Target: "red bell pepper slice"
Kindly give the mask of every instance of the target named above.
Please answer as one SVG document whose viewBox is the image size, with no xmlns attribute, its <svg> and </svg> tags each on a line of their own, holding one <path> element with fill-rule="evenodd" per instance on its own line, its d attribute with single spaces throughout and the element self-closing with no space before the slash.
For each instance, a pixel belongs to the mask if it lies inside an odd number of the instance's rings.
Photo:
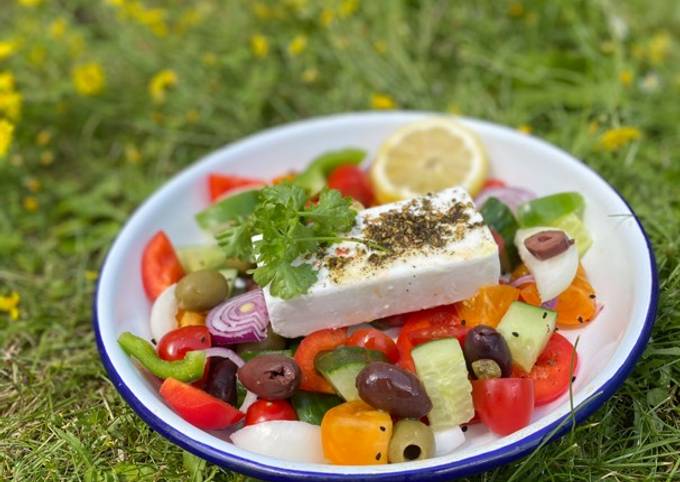
<svg viewBox="0 0 680 482">
<path fill-rule="evenodd" d="M 260 186 L 266 184 L 262 180 L 243 177 L 240 176 L 211 173 L 208 177 L 208 184 L 211 202 L 215 201 L 222 196 L 236 189 L 252 186 Z"/>
<path fill-rule="evenodd" d="M 147 295 L 153 302 L 166 288 L 180 280 L 184 275 L 184 271 L 181 264 L 169 239 L 163 231 L 158 231 L 145 246 L 142 256 L 141 266 L 143 286 Z"/>
<path fill-rule="evenodd" d="M 335 392 L 331 385 L 316 370 L 314 364 L 315 358 L 320 352 L 332 350 L 346 342 L 347 336 L 347 331 L 344 327 L 340 329 L 326 329 L 317 331 L 310 334 L 303 338 L 295 352 L 294 358 L 301 370 L 301 382 L 299 388 L 303 390 L 317 392 L 334 394 Z"/>
<path fill-rule="evenodd" d="M 190 423 L 204 430 L 217 430 L 226 428 L 240 421 L 246 415 L 231 405 L 195 387 L 172 378 L 167 378 L 161 386 L 159 391 L 161 396 L 173 410 Z"/>
<path fill-rule="evenodd" d="M 451 304 L 411 313 L 406 316 L 404 324 L 397 340 L 397 346 L 400 356 L 398 366 L 415 373 L 415 366 L 410 352 L 415 346 L 430 341 L 443 338 L 455 337 L 462 342 L 468 330 L 462 324 L 457 312 L 455 304 Z"/>
</svg>

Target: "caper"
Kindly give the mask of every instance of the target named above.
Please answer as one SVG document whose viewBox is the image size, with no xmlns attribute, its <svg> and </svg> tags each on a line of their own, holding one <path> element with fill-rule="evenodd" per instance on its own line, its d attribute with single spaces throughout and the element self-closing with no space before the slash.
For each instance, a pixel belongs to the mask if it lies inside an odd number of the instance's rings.
<svg viewBox="0 0 680 482">
<path fill-rule="evenodd" d="M 271 324 L 267 324 L 267 335 L 265 339 L 259 342 L 253 342 L 243 343 L 236 345 L 236 350 L 239 355 L 248 352 L 273 351 L 284 350 L 286 347 L 286 339 L 272 331 Z"/>
<path fill-rule="evenodd" d="M 433 456 L 435 443 L 433 431 L 426 425 L 418 420 L 410 419 L 404 419 L 399 421 L 395 424 L 392 437 L 389 444 L 388 457 L 389 462 L 394 463 L 428 459 Z"/>
<path fill-rule="evenodd" d="M 227 296 L 229 288 L 227 281 L 220 273 L 210 270 L 201 270 L 186 275 L 178 282 L 175 291 L 175 296 L 180 308 L 189 311 L 207 311 L 222 302 Z"/>
<path fill-rule="evenodd" d="M 482 380 L 498 378 L 501 378 L 502 374 L 501 368 L 497 362 L 491 359 L 480 359 L 471 363 L 471 367 L 473 372 L 477 379 Z"/>
</svg>

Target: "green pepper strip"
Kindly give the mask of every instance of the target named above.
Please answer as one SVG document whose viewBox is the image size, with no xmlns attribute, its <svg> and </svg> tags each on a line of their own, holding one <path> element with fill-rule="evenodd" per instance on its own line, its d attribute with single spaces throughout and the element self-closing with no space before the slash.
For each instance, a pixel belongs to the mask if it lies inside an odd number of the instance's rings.
<svg viewBox="0 0 680 482">
<path fill-rule="evenodd" d="M 162 360 L 157 354 L 153 346 L 147 341 L 129 332 L 124 332 L 118 339 L 118 343 L 128 356 L 133 357 L 137 360 L 150 372 L 154 375 L 162 379 L 173 378 L 183 382 L 191 382 L 200 379 L 203 375 L 206 362 L 206 356 L 204 352 L 200 351 L 189 351 L 182 360 L 170 361 Z"/>
<path fill-rule="evenodd" d="M 303 172 L 298 175 L 293 182 L 297 185 L 305 189 L 308 193 L 312 195 L 316 194 L 322 190 L 326 184 L 326 177 L 336 168 L 343 165 L 359 165 L 367 153 L 363 150 L 350 148 L 326 153 L 314 159 Z"/>
</svg>

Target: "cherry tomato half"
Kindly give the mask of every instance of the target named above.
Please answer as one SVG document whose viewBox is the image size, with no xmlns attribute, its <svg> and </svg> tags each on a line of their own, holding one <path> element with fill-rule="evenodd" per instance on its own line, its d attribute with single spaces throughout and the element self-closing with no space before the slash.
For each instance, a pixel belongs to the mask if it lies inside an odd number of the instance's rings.
<svg viewBox="0 0 680 482">
<path fill-rule="evenodd" d="M 513 367 L 513 376 L 530 379 L 534 381 L 535 405 L 540 406 L 551 402 L 563 395 L 568 389 L 572 374 L 576 372 L 578 358 L 573 346 L 567 339 L 558 333 L 553 333 L 542 353 L 539 356 L 530 373 L 526 373 L 518 367 Z M 572 355 L 574 364 L 572 373 Z"/>
<path fill-rule="evenodd" d="M 493 432 L 500 435 L 507 435 L 520 429 L 529 424 L 534 408 L 534 386 L 531 380 L 524 378 L 496 378 L 498 379 L 472 380 L 474 407 L 481 420 Z"/>
<path fill-rule="evenodd" d="M 208 177 L 208 183 L 210 199 L 213 202 L 220 198 L 221 196 L 237 189 L 253 186 L 265 185 L 261 180 L 231 175 L 227 175 L 212 173 Z"/>
<path fill-rule="evenodd" d="M 447 305 L 410 313 L 406 315 L 404 324 L 401 330 L 396 344 L 400 355 L 398 366 L 415 373 L 415 366 L 411 356 L 411 350 L 415 346 L 432 340 L 449 337 L 464 338 L 467 330 L 460 322 L 455 305 Z"/>
<path fill-rule="evenodd" d="M 347 340 L 345 344 L 349 346 L 355 346 L 382 352 L 387 358 L 390 363 L 396 363 L 400 358 L 397 346 L 391 338 L 379 330 L 372 328 L 363 328 L 355 331 Z"/>
<path fill-rule="evenodd" d="M 374 200 L 374 196 L 370 182 L 366 173 L 359 167 L 352 165 L 344 165 L 337 168 L 332 171 L 329 176 L 327 182 L 329 188 L 338 190 L 345 196 L 349 196 L 360 202 L 366 207 L 372 206 Z"/>
<path fill-rule="evenodd" d="M 151 239 L 144 248 L 141 265 L 142 277 L 143 286 L 147 295 L 151 300 L 155 300 L 166 288 L 175 283 L 184 276 L 184 271 L 169 239 L 163 231 L 158 231 Z"/>
<path fill-rule="evenodd" d="M 276 400 L 272 401 L 264 400 L 258 400 L 249 407 L 246 414 L 245 425 L 252 425 L 263 422 L 278 420 L 286 420 L 293 421 L 298 420 L 296 412 L 290 403 L 285 400 Z"/>
<path fill-rule="evenodd" d="M 506 187 L 506 183 L 503 181 L 499 179 L 493 178 L 488 178 L 483 185 L 482 190 L 492 188 Z"/>
<path fill-rule="evenodd" d="M 187 326 L 170 331 L 164 335 L 157 344 L 157 351 L 160 358 L 167 361 L 180 360 L 184 358 L 185 354 L 189 351 L 206 349 L 211 347 L 211 337 L 207 326 Z"/>
<path fill-rule="evenodd" d="M 326 329 L 317 331 L 310 334 L 303 338 L 295 352 L 294 358 L 301 370 L 301 382 L 299 388 L 302 390 L 334 394 L 336 392 L 329 383 L 317 372 L 314 366 L 314 362 L 317 355 L 322 351 L 331 350 L 343 344 L 347 338 L 347 329 Z"/>
</svg>

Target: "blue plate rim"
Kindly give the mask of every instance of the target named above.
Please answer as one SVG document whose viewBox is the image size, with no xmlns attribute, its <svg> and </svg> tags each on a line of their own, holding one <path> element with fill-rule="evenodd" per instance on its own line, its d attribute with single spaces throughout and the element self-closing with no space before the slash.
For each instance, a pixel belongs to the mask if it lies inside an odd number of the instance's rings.
<svg viewBox="0 0 680 482">
<path fill-rule="evenodd" d="M 632 349 L 619 369 L 588 399 L 574 409 L 574 413 L 566 414 L 545 427 L 508 446 L 438 467 L 427 467 L 390 473 L 358 474 L 319 472 L 280 468 L 246 459 L 220 450 L 191 438 L 168 424 L 146 407 L 117 373 L 108 354 L 105 349 L 99 325 L 97 305 L 99 286 L 98 280 L 93 296 L 92 324 L 100 357 L 110 379 L 121 395 L 139 416 L 155 431 L 184 449 L 211 462 L 247 475 L 274 481 L 304 480 L 345 481 L 351 477 L 383 482 L 402 481 L 442 481 L 457 477 L 470 476 L 517 460 L 543 444 L 561 437 L 575 424 L 579 424 L 604 404 L 626 380 L 647 345 L 656 317 L 659 294 L 658 273 L 654 251 L 649 237 L 637 215 L 623 195 L 590 166 L 581 162 L 584 167 L 601 180 L 618 196 L 631 212 L 644 238 L 648 252 L 651 274 L 650 301 L 642 330 Z M 307 119 L 258 132 L 263 133 L 310 121 L 332 120 L 346 116 L 376 114 L 372 112 L 355 112 Z M 566 151 L 539 138 L 531 137 L 536 141 L 571 157 Z M 394 114 L 437 114 L 431 112 L 413 111 L 395 111 Z M 511 130 L 505 126 L 472 118 L 466 118 L 473 121 Z M 108 260 L 108 252 L 98 272 L 102 273 Z M 140 206 L 128 219 L 132 218 Z"/>
</svg>

